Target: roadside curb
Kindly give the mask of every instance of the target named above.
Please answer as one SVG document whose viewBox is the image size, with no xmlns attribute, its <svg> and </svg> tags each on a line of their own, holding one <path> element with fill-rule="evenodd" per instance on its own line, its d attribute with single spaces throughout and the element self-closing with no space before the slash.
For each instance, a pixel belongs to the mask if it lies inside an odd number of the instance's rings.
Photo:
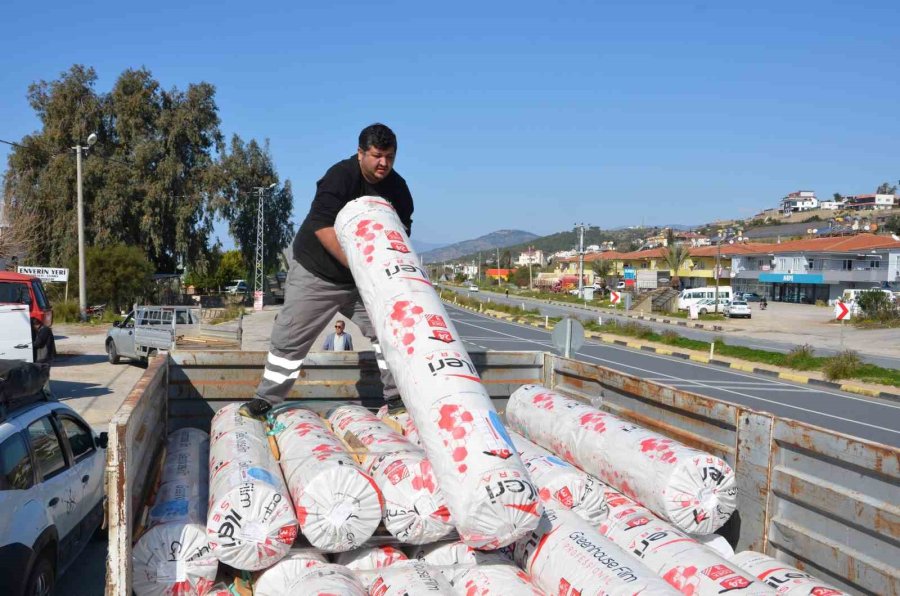
<svg viewBox="0 0 900 596">
<path fill-rule="evenodd" d="M 889 400 L 900 403 L 900 393 L 893 393 L 853 384 L 829 381 L 811 377 L 797 372 L 760 368 L 750 361 L 741 361 L 735 362 L 715 359 L 695 352 L 678 351 L 644 343 L 639 340 L 629 340 L 619 339 L 600 333 L 585 331 L 586 336 L 601 342 L 688 360 L 776 378 L 800 384 L 805 384 L 838 390 L 863 396 Z M 524 318 L 495 311 L 477 309 L 458 304 L 454 306 L 492 317 L 543 329 L 548 329 L 542 324 L 538 324 Z"/>
<path fill-rule="evenodd" d="M 730 331 L 723 326 L 713 324 L 693 323 L 681 320 L 648 316 L 641 314 L 629 314 L 624 311 L 621 312 L 599 307 L 587 307 L 582 305 L 571 303 L 555 301 L 546 301 L 550 304 L 575 308 L 586 311 L 600 313 L 625 317 L 633 319 L 695 328 L 721 332 Z"/>
</svg>

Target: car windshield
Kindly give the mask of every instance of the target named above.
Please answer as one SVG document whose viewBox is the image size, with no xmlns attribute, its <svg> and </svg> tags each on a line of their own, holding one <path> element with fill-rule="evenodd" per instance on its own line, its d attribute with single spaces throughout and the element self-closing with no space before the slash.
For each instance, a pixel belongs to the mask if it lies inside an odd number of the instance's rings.
<svg viewBox="0 0 900 596">
<path fill-rule="evenodd" d="M 743 301 L 734 301 L 733 303 L 732 301 L 732 306 L 747 306 L 747 303 Z"/>
</svg>

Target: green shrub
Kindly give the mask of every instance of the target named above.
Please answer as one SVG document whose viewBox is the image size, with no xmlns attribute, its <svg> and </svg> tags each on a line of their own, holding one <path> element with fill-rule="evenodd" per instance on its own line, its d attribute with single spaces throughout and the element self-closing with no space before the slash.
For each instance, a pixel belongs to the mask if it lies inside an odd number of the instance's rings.
<svg viewBox="0 0 900 596">
<path fill-rule="evenodd" d="M 887 293 L 878 289 L 860 293 L 858 300 L 858 304 L 863 318 L 884 322 L 889 321 L 898 317 L 898 312 L 897 307 L 893 302 Z"/>
<path fill-rule="evenodd" d="M 833 381 L 843 379 L 850 378 L 856 375 L 861 365 L 861 361 L 857 353 L 851 350 L 845 350 L 832 357 L 826 358 L 822 365 L 822 369 L 827 379 Z"/>
<path fill-rule="evenodd" d="M 79 319 L 79 305 L 77 301 L 73 300 L 63 301 L 53 303 L 53 319 L 54 323 L 68 323 L 77 322 Z"/>
<path fill-rule="evenodd" d="M 814 354 L 814 349 L 810 344 L 805 344 L 794 348 L 784 357 L 784 364 L 789 367 L 799 370 L 809 370 L 814 368 L 819 364 Z"/>
<path fill-rule="evenodd" d="M 663 343 L 667 344 L 672 345 L 676 344 L 681 337 L 678 333 L 672 330 L 666 330 L 661 334 Z"/>
</svg>

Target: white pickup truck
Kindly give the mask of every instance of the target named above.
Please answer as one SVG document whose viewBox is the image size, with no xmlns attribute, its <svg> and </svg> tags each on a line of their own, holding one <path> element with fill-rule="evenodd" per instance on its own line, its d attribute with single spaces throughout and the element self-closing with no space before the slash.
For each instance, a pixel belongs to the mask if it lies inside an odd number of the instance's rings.
<svg viewBox="0 0 900 596">
<path fill-rule="evenodd" d="M 0 304 L 0 359 L 13 360 L 20 360 L 31 363 L 33 359 L 32 336 L 28 305 L 20 304 Z"/>
<path fill-rule="evenodd" d="M 126 319 L 116 323 L 108 331 L 105 344 L 109 362 L 116 365 L 123 357 L 139 362 L 146 362 L 148 358 L 161 350 L 201 348 L 240 349 L 242 336 L 242 318 L 240 317 L 234 322 L 217 325 L 204 324 L 201 308 L 182 306 L 139 306 L 127 315 Z"/>
</svg>

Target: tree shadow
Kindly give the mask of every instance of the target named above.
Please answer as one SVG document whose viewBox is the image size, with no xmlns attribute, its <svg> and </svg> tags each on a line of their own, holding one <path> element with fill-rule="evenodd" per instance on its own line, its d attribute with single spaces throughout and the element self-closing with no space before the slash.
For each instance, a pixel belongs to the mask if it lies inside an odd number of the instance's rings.
<svg viewBox="0 0 900 596">
<path fill-rule="evenodd" d="M 75 366 L 93 364 L 107 361 L 107 356 L 102 354 L 63 354 L 56 357 L 53 362 L 52 368 Z"/>
<path fill-rule="evenodd" d="M 50 380 L 50 390 L 58 401 L 65 401 L 71 399 L 75 399 L 89 397 L 96 397 L 114 393 L 107 387 L 93 383 L 87 383 L 70 381 Z"/>
</svg>

